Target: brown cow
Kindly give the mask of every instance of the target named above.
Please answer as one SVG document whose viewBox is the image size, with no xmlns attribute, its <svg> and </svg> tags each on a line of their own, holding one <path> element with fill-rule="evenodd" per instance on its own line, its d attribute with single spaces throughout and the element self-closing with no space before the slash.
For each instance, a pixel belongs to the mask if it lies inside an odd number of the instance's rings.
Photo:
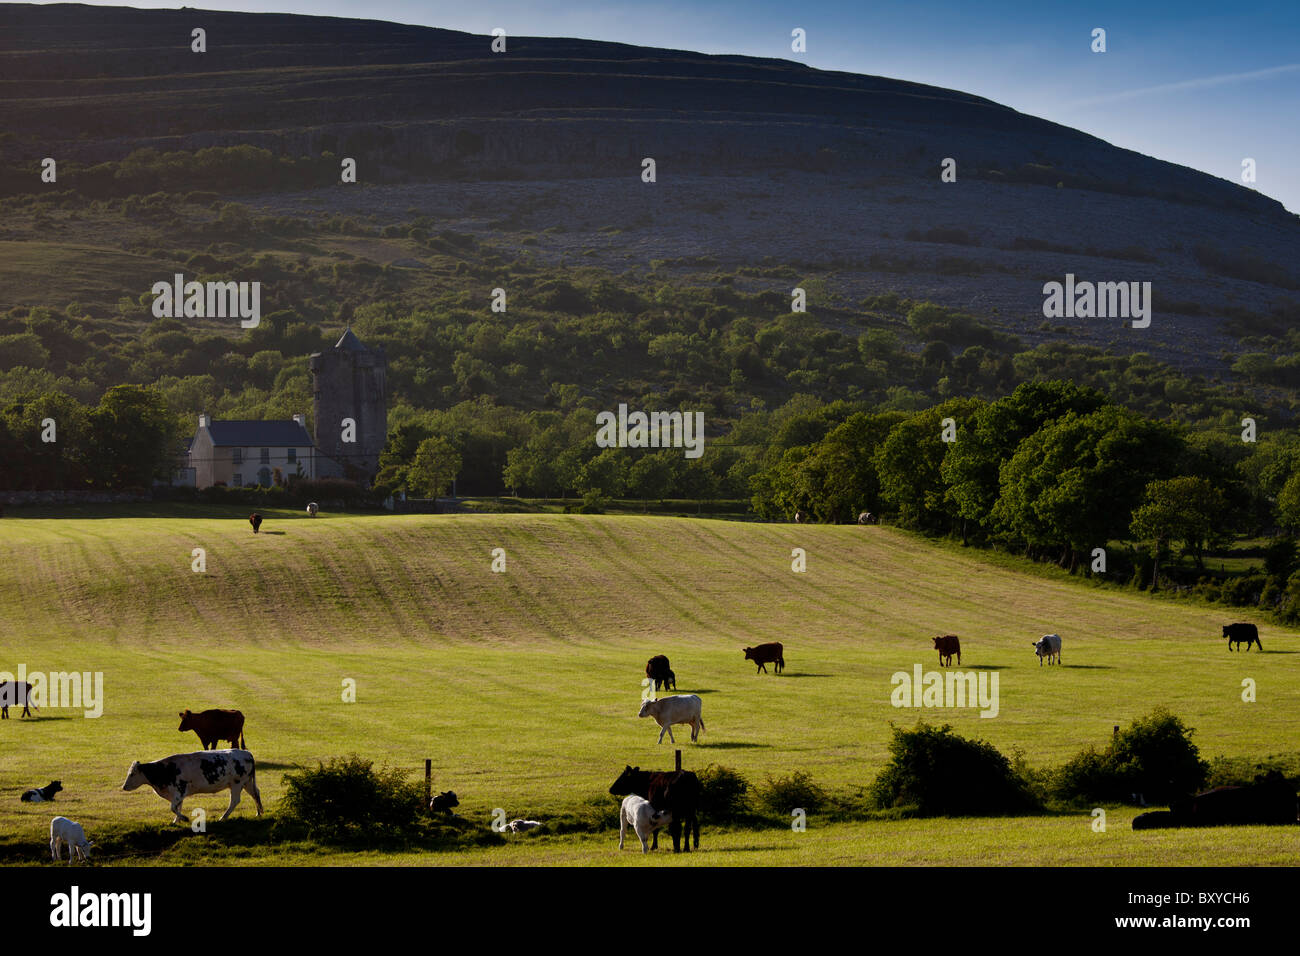
<svg viewBox="0 0 1300 956">
<path fill-rule="evenodd" d="M 757 672 L 766 672 L 765 663 L 774 663 L 774 671 L 779 674 L 784 668 L 783 645 L 778 642 L 760 644 L 756 647 L 748 647 L 744 649 L 745 659 L 754 661 L 758 666 Z"/>
<path fill-rule="evenodd" d="M 180 713 L 181 721 L 178 731 L 183 732 L 192 729 L 198 736 L 204 750 L 217 749 L 217 744 L 222 740 L 229 740 L 233 749 L 246 749 L 243 737 L 244 716 L 239 710 L 221 709 L 209 709 L 196 714 L 187 709 Z"/>
<path fill-rule="evenodd" d="M 264 518 L 259 513 L 254 513 L 249 516 L 249 521 L 253 528 L 255 534 L 259 532 L 260 526 Z"/>
<path fill-rule="evenodd" d="M 959 639 L 954 635 L 945 635 L 933 637 L 934 647 L 938 650 L 941 666 L 947 666 L 951 664 L 953 654 L 956 654 L 958 666 L 961 662 L 961 653 Z"/>
</svg>

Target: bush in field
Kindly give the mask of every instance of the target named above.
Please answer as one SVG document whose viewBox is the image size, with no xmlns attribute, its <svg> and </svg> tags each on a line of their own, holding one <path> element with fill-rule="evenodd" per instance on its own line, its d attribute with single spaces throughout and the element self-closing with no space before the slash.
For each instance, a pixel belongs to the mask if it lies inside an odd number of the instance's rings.
<svg viewBox="0 0 1300 956">
<path fill-rule="evenodd" d="M 789 775 L 782 777 L 767 777 L 765 783 L 757 789 L 756 797 L 760 806 L 769 811 L 787 818 L 794 809 L 802 809 L 809 813 L 815 812 L 826 806 L 828 798 L 825 792 L 814 783 L 810 775 L 803 771 L 795 771 Z"/>
<path fill-rule="evenodd" d="M 423 791 L 418 784 L 406 782 L 404 772 L 397 770 L 375 769 L 372 762 L 354 755 L 346 758 L 334 758 L 316 768 L 288 774 L 283 777 L 286 792 L 279 808 L 279 815 L 286 821 L 301 824 L 309 836 L 329 843 L 353 838 L 378 839 L 411 833 L 416 830 L 422 813 Z"/>
<path fill-rule="evenodd" d="M 1204 786 L 1210 768 L 1190 739 L 1194 731 L 1162 707 L 1114 735 L 1103 750 L 1090 745 L 1057 771 L 1054 789 L 1057 795 L 1068 800 L 1129 801 L 1132 794 L 1140 794 L 1150 803 L 1165 803 L 1198 790 Z"/>
<path fill-rule="evenodd" d="M 713 824 L 722 824 L 739 822 L 752 813 L 748 796 L 749 784 L 745 777 L 735 770 L 725 766 L 711 764 L 697 774 L 701 784 L 699 812 L 702 819 Z"/>
<path fill-rule="evenodd" d="M 871 796 L 878 810 L 905 809 L 922 816 L 947 816 L 1013 814 L 1039 809 L 1039 803 L 1027 782 L 1008 759 L 987 742 L 966 739 L 954 733 L 949 725 L 937 727 L 920 722 L 913 730 L 894 728 L 889 750 L 892 758 L 871 786 Z"/>
</svg>

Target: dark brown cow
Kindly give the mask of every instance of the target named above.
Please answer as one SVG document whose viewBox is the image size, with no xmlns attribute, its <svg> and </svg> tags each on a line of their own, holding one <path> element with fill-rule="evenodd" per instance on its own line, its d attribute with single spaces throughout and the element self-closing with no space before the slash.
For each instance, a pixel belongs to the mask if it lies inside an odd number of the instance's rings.
<svg viewBox="0 0 1300 956">
<path fill-rule="evenodd" d="M 655 655 L 647 661 L 645 672 L 647 678 L 654 681 L 655 690 L 664 689 L 676 689 L 675 676 L 669 665 L 669 659 L 664 655 Z"/>
<path fill-rule="evenodd" d="M 196 714 L 187 709 L 180 713 L 181 721 L 178 731 L 183 732 L 192 729 L 198 736 L 204 750 L 217 749 L 217 744 L 222 740 L 229 740 L 233 749 L 246 749 L 243 737 L 244 716 L 239 710 L 223 709 L 209 709 Z"/>
<path fill-rule="evenodd" d="M 1297 793 L 1279 771 L 1273 770 L 1264 775 L 1257 775 L 1251 785 L 1218 787 L 1191 797 L 1173 801 L 1169 810 L 1144 813 L 1133 819 L 1133 829 L 1233 825 L 1297 824 L 1298 815 Z"/>
<path fill-rule="evenodd" d="M 259 532 L 260 526 L 264 518 L 259 513 L 254 513 L 249 516 L 249 520 L 255 534 Z"/>
<path fill-rule="evenodd" d="M 0 682 L 0 719 L 7 719 L 9 715 L 8 711 L 10 706 L 20 704 L 24 707 L 21 716 L 31 716 L 29 708 L 30 696 L 32 685 L 28 682 L 11 681 Z"/>
<path fill-rule="evenodd" d="M 619 796 L 635 794 L 648 800 L 657 811 L 669 810 L 673 815 L 669 829 L 673 838 L 674 852 L 690 852 L 692 831 L 694 836 L 694 849 L 699 850 L 699 832 L 698 809 L 702 788 L 698 777 L 691 771 L 657 772 L 643 771 L 638 767 L 627 767 L 610 789 L 611 794 Z M 657 829 L 652 840 L 651 849 L 657 849 Z M 680 840 L 684 827 L 685 842 Z"/>
<path fill-rule="evenodd" d="M 933 637 L 934 647 L 938 650 L 941 666 L 950 666 L 954 653 L 957 657 L 957 662 L 960 666 L 961 658 L 961 652 L 959 638 L 955 635 L 946 635 Z"/>
<path fill-rule="evenodd" d="M 1246 643 L 1248 652 L 1252 644 L 1257 645 L 1262 653 L 1262 644 L 1259 638 L 1257 625 L 1247 622 L 1240 622 L 1222 626 L 1222 636 L 1227 639 L 1230 650 L 1238 650 L 1241 643 Z"/>
<path fill-rule="evenodd" d="M 756 647 L 743 648 L 745 659 L 754 661 L 758 666 L 756 673 L 766 671 L 765 663 L 774 663 L 774 671 L 779 674 L 784 668 L 783 645 L 779 642 L 760 644 Z"/>
</svg>

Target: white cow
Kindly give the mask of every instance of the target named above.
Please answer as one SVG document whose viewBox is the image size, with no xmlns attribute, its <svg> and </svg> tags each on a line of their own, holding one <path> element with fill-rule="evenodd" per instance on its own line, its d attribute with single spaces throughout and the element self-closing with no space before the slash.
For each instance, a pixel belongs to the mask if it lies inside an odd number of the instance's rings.
<svg viewBox="0 0 1300 956">
<path fill-rule="evenodd" d="M 312 517 L 316 517 L 319 509 L 318 503 L 315 502 L 311 502 L 307 505 L 306 510 L 307 514 Z"/>
<path fill-rule="evenodd" d="M 1050 665 L 1054 656 L 1056 664 L 1060 664 L 1062 640 L 1058 634 L 1047 634 L 1032 644 L 1040 661 L 1040 668 L 1043 662 L 1045 656 Z"/>
<path fill-rule="evenodd" d="M 239 803 L 241 790 L 247 789 L 256 802 L 258 817 L 264 813 L 255 779 L 254 757 L 250 752 L 240 749 L 226 749 L 174 755 L 149 763 L 133 762 L 121 790 L 132 791 L 146 784 L 171 805 L 175 823 L 189 822 L 181 813 L 181 805 L 187 795 L 214 793 L 229 789 L 231 794 L 229 806 L 219 819 L 224 821 Z"/>
<path fill-rule="evenodd" d="M 644 700 L 638 714 L 641 718 L 653 716 L 661 728 L 658 741 L 660 744 L 666 731 L 671 741 L 675 743 L 671 728 L 672 724 L 690 724 L 692 728 L 691 741 L 697 741 L 699 732 L 705 729 L 702 717 L 702 701 L 698 695 L 676 695 L 653 700 Z"/>
<path fill-rule="evenodd" d="M 672 818 L 670 810 L 657 811 L 647 799 L 633 794 L 626 796 L 622 802 L 620 814 L 620 834 L 619 849 L 623 850 L 626 831 L 629 825 L 632 826 L 641 844 L 643 854 L 648 852 L 647 840 L 655 831 L 671 824 Z"/>
<path fill-rule="evenodd" d="M 89 848 L 95 844 L 88 841 L 81 825 L 63 816 L 57 816 L 52 819 L 50 829 L 50 848 L 53 861 L 61 859 L 62 845 L 67 844 L 69 853 L 68 862 L 72 862 L 74 855 L 83 862 L 88 862 Z"/>
</svg>

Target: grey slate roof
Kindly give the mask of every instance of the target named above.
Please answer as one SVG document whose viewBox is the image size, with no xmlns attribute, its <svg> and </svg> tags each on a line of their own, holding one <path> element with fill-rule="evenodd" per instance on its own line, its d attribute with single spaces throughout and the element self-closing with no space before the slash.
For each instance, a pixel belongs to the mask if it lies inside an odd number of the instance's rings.
<svg viewBox="0 0 1300 956">
<path fill-rule="evenodd" d="M 313 447 L 313 441 L 305 428 L 296 421 L 291 420 L 248 420 L 212 421 L 208 427 L 215 446 L 250 446 Z"/>
<path fill-rule="evenodd" d="M 368 351 L 355 334 L 348 327 L 343 334 L 334 347 L 337 349 L 342 349 L 356 351 Z"/>
</svg>

